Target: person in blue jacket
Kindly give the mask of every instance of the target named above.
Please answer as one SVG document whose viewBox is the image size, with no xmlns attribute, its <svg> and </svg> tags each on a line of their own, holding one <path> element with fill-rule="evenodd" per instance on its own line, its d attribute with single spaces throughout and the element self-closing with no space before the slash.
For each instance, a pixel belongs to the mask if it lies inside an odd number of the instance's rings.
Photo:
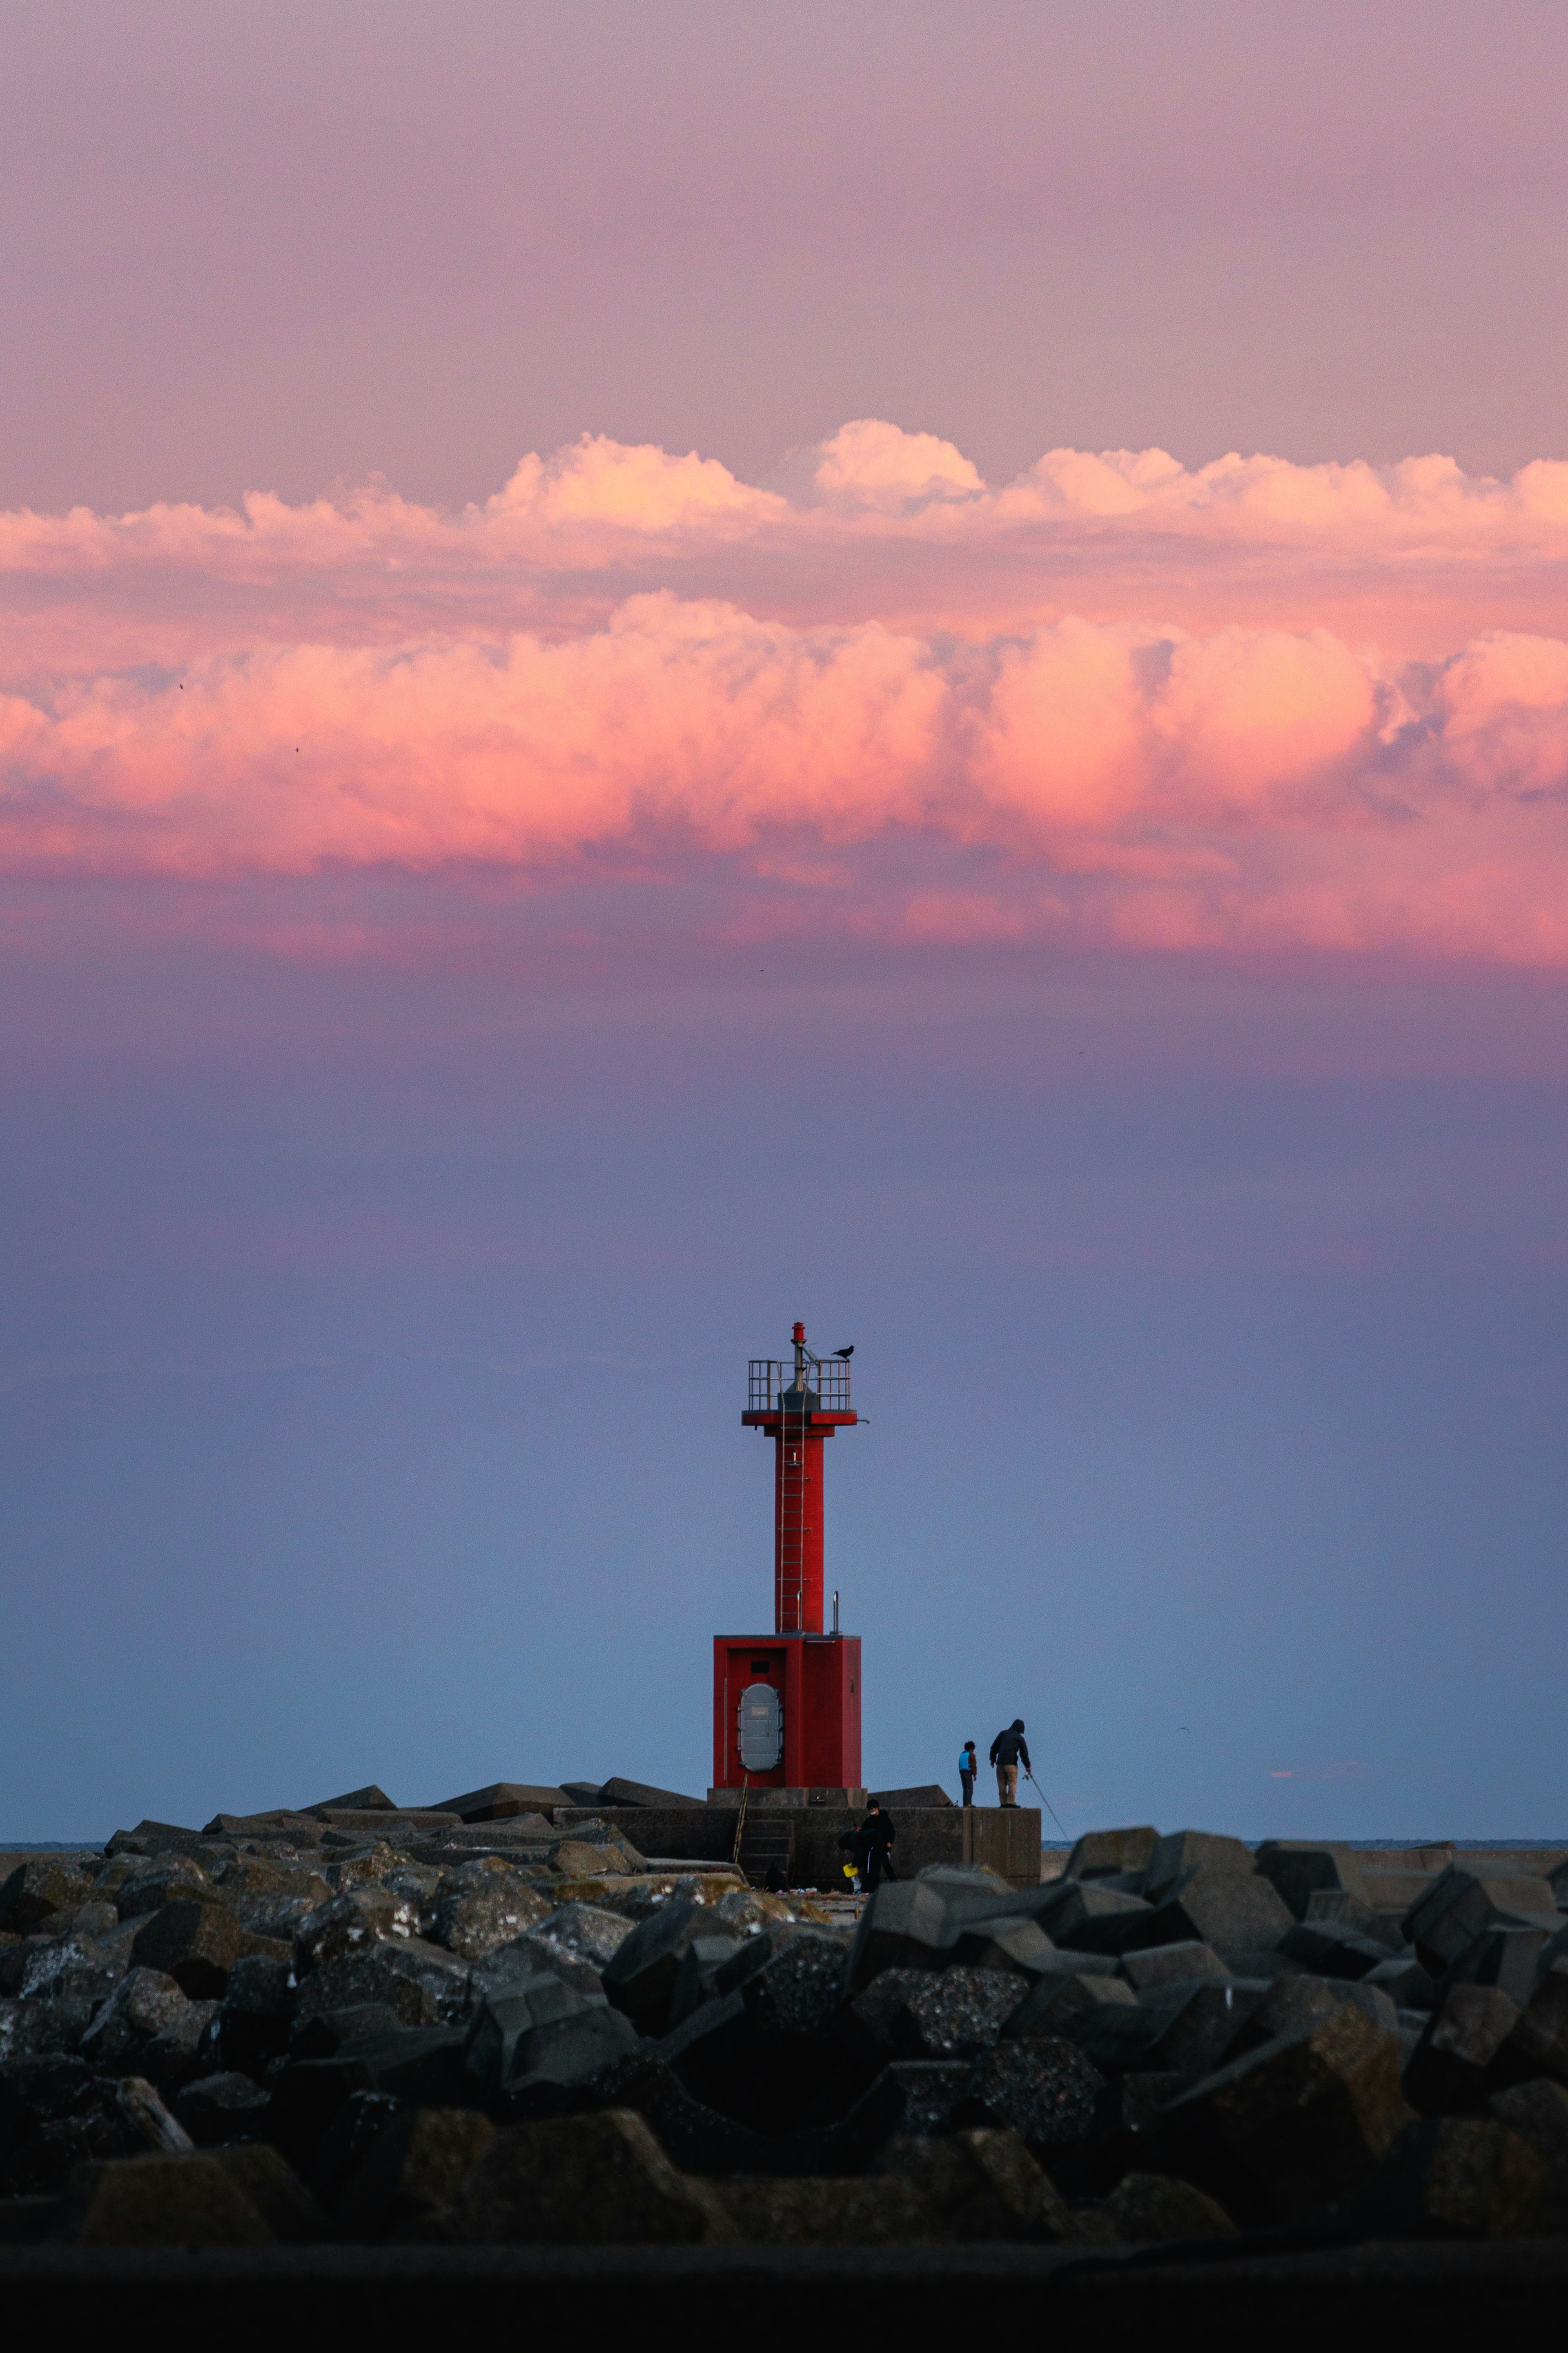
<svg viewBox="0 0 1568 2353">
<path fill-rule="evenodd" d="M 963 1745 L 958 1762 L 958 1768 L 962 1789 L 962 1803 L 965 1808 L 973 1805 L 973 1786 L 977 1772 L 977 1756 L 976 1744 L 972 1737 Z"/>
</svg>

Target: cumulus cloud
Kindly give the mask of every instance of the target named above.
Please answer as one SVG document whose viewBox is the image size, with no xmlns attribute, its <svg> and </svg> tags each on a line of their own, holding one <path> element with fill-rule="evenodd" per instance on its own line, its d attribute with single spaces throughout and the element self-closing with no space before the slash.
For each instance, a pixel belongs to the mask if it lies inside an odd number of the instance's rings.
<svg viewBox="0 0 1568 2353">
<path fill-rule="evenodd" d="M 745 892 L 766 882 L 770 922 L 831 924 L 928 941 L 1079 937 L 1162 947 L 1390 949 L 1559 962 L 1568 955 L 1563 828 L 1568 786 L 1568 643 L 1535 620 L 1568 553 L 1568 469 L 1539 461 L 1507 483 L 1471 481 L 1444 459 L 1314 468 L 1239 457 L 1189 470 L 1163 453 L 1050 452 L 1019 481 L 993 491 L 951 443 L 860 419 L 814 451 L 796 496 L 751 488 L 713 459 L 585 438 L 549 459 L 527 458 L 494 499 L 451 514 L 412 504 L 385 485 L 298 507 L 260 493 L 232 512 L 168 505 L 132 516 L 0 516 L 0 599 L 9 599 L 9 669 L 0 680 L 0 865 L 11 872 L 222 877 L 363 868 L 508 868 L 540 890 L 588 860 L 658 878 L 722 866 L 732 923 L 763 921 Z M 1331 584 L 1351 576 L 1394 615 L 1419 607 L 1421 644 L 1343 628 Z M 1435 613 L 1481 623 L 1434 647 Z M 922 845 L 919 883 L 900 880 L 910 843 Z"/>
</svg>

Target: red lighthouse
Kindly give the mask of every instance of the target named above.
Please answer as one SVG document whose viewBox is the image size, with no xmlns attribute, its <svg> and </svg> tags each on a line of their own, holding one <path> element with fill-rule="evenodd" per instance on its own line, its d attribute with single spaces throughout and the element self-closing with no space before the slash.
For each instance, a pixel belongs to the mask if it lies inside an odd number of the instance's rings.
<svg viewBox="0 0 1568 2353">
<path fill-rule="evenodd" d="M 774 1630 L 771 1636 L 718 1636 L 714 1647 L 714 1788 L 773 1788 L 802 1791 L 858 1791 L 860 1774 L 860 1641 L 850 1636 L 824 1628 L 824 1464 L 826 1441 L 858 1419 L 851 1406 L 848 1353 L 819 1360 L 806 1345 L 804 1324 L 793 1325 L 793 1359 L 751 1361 L 744 1425 L 763 1431 L 774 1443 Z"/>
</svg>

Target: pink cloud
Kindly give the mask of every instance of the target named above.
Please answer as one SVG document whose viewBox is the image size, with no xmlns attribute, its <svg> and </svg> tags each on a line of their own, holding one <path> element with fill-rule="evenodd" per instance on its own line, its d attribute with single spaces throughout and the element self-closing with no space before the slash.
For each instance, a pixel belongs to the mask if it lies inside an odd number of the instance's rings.
<svg viewBox="0 0 1568 2353">
<path fill-rule="evenodd" d="M 1051 452 L 1020 481 L 993 492 L 952 443 L 861 419 L 784 471 L 799 494 L 751 488 L 712 460 L 591 438 L 523 463 L 495 499 L 452 515 L 409 504 L 383 484 L 296 509 L 259 493 L 237 512 L 168 506 L 132 516 L 0 516 L 0 596 L 9 651 L 0 681 L 0 862 L 8 871 L 225 877 L 379 866 L 512 869 L 537 889 L 588 856 L 655 877 L 722 862 L 732 923 L 822 923 L 924 940 L 1072 937 L 1156 947 L 1393 949 L 1559 964 L 1567 955 L 1568 643 L 1510 617 L 1550 608 L 1568 546 L 1568 467 L 1538 462 L 1507 483 L 1470 480 L 1440 458 L 1382 469 L 1229 458 L 1191 471 L 1163 453 Z M 1417 617 L 1385 633 L 1337 628 L 1346 605 Z M 925 844 L 920 883 L 902 884 L 895 844 Z M 1435 616 L 1475 624 L 1433 647 Z"/>
</svg>

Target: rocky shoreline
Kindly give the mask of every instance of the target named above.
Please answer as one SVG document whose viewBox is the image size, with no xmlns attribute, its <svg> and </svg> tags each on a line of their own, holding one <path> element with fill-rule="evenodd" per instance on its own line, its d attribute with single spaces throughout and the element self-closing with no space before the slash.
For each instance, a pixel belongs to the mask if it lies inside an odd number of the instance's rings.
<svg viewBox="0 0 1568 2353">
<path fill-rule="evenodd" d="M 118 1832 L 101 1855 L 35 1854 L 0 1885 L 0 2247 L 37 2265 L 89 2249 L 379 2250 L 459 2263 L 480 2249 L 880 2250 L 1014 2248 L 1073 2270 L 1159 2247 L 1276 2260 L 1281 2247 L 1568 2240 L 1568 1867 L 1387 1869 L 1345 1847 L 1125 1828 L 1081 1838 L 1058 1877 L 1021 1888 L 978 1864 L 940 1864 L 878 1890 L 851 1927 L 811 1894 L 768 1895 L 723 1865 L 663 1867 L 626 1831 L 635 1783 L 599 1791 L 615 1822 L 583 1812 L 591 1792 L 497 1785 L 438 1810 L 398 1810 L 375 1788 L 304 1810 Z"/>
</svg>

